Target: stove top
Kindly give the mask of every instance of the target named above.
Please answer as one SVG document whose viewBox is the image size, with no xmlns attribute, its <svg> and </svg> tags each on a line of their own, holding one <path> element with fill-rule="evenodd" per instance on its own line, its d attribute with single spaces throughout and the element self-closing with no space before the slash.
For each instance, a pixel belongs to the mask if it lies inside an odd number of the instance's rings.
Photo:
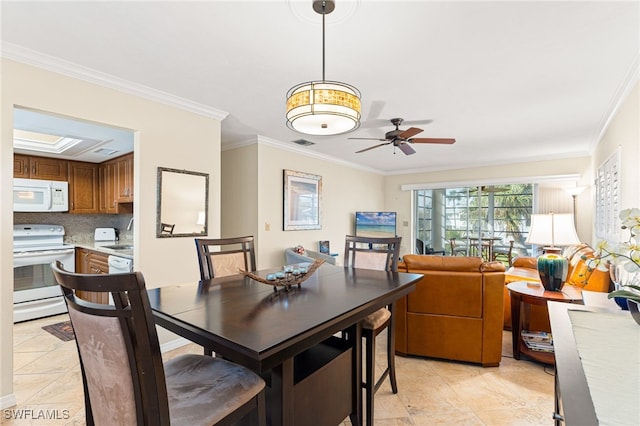
<svg viewBox="0 0 640 426">
<path fill-rule="evenodd" d="M 13 252 L 47 250 L 66 249 L 74 247 L 63 243 L 63 239 L 65 232 L 64 227 L 59 225 L 37 224 L 22 224 L 18 225 L 14 225 L 13 234 Z"/>
</svg>

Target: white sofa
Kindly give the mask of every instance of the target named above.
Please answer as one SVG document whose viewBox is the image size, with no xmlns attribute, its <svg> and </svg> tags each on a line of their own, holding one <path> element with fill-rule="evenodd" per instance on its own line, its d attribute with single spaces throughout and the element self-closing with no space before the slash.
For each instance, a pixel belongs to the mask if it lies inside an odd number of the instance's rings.
<svg viewBox="0 0 640 426">
<path fill-rule="evenodd" d="M 285 264 L 287 265 L 307 262 L 312 263 L 316 259 L 321 259 L 330 264 L 335 265 L 336 263 L 336 257 L 318 252 L 305 249 L 305 254 L 301 255 L 294 251 L 294 248 L 285 248 Z"/>
</svg>

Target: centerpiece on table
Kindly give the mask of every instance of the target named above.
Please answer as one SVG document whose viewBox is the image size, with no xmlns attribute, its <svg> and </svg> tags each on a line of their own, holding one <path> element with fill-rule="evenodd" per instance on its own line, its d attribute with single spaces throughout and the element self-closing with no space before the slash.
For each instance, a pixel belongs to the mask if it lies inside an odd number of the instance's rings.
<svg viewBox="0 0 640 426">
<path fill-rule="evenodd" d="M 294 286 L 300 287 L 301 283 L 310 277 L 325 261 L 321 259 L 317 259 L 307 267 L 306 264 L 294 265 L 285 265 L 282 270 L 270 273 L 267 273 L 265 277 L 260 276 L 254 273 L 239 269 L 239 273 L 256 281 L 273 286 L 274 291 L 277 291 L 278 287 L 282 287 L 287 291 L 291 289 Z"/>
</svg>

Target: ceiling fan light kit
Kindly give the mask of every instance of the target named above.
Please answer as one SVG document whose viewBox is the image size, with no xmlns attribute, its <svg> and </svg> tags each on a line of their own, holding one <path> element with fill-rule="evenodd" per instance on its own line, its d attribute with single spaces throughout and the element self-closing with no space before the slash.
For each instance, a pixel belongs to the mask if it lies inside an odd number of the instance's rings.
<svg viewBox="0 0 640 426">
<path fill-rule="evenodd" d="M 325 80 L 325 15 L 331 13 L 335 7 L 335 0 L 313 0 L 313 10 L 322 15 L 322 80 L 302 83 L 291 88 L 287 93 L 286 111 L 287 125 L 291 130 L 310 135 L 334 135 L 346 133 L 355 130 L 360 126 L 361 110 L 360 92 L 355 87 L 345 83 Z"/>
</svg>

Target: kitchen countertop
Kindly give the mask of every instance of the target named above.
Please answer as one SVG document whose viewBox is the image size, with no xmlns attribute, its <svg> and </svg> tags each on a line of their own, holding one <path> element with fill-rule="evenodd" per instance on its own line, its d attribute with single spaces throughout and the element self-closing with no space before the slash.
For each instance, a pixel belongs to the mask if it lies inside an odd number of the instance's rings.
<svg viewBox="0 0 640 426">
<path fill-rule="evenodd" d="M 121 241 L 117 242 L 101 242 L 79 243 L 74 243 L 75 247 L 83 248 L 121 257 L 126 258 L 133 259 L 133 246 L 132 242 L 128 241 Z M 117 249 L 105 247 L 106 246 L 110 246 L 131 247 L 129 248 L 123 248 Z"/>
</svg>

